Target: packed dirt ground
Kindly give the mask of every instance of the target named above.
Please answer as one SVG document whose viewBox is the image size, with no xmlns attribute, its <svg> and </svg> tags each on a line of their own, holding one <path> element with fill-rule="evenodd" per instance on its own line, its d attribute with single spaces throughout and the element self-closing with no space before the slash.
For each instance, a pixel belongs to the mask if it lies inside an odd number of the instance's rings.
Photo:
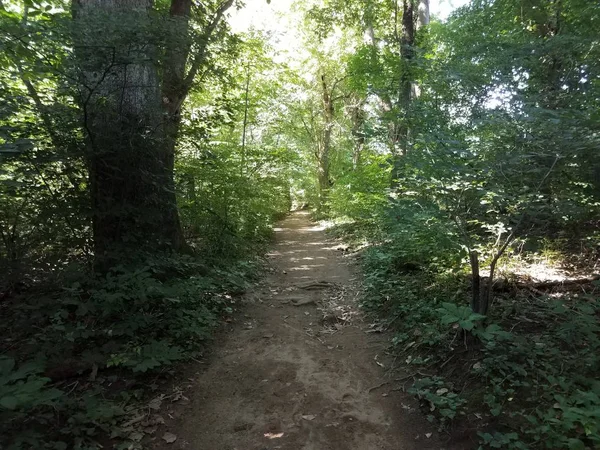
<svg viewBox="0 0 600 450">
<path fill-rule="evenodd" d="M 276 230 L 276 239 L 268 256 L 271 269 L 265 280 L 246 295 L 241 312 L 215 346 L 213 353 L 191 376 L 186 394 L 188 400 L 175 407 L 166 440 L 157 439 L 154 448 L 209 450 L 386 450 L 447 448 L 435 431 L 435 427 L 424 419 L 413 399 L 389 381 L 400 377 L 386 353 L 386 338 L 373 330 L 360 312 L 357 305 L 358 285 L 351 257 L 346 257 L 305 212 L 296 212 L 281 222 Z"/>
</svg>

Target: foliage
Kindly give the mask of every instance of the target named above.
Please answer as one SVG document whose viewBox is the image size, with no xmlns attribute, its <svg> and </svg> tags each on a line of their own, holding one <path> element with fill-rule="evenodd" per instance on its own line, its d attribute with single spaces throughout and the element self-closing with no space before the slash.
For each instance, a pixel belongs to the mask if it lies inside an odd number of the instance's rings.
<svg viewBox="0 0 600 450">
<path fill-rule="evenodd" d="M 244 289 L 245 283 L 253 277 L 254 267 L 245 263 L 239 263 L 226 269 L 217 267 L 209 270 L 192 258 L 181 257 L 176 259 L 154 259 L 146 266 L 133 270 L 123 267 L 116 267 L 105 275 L 94 277 L 75 271 L 66 273 L 61 281 L 62 291 L 53 290 L 19 298 L 19 307 L 14 310 L 10 322 L 2 325 L 2 334 L 17 342 L 26 340 L 9 352 L 32 354 L 37 362 L 26 363 L 16 367 L 14 359 L 3 359 L 0 398 L 5 420 L 3 435 L 8 436 L 23 425 L 23 421 L 41 426 L 57 422 L 66 427 L 61 433 L 65 435 L 83 433 L 87 428 L 95 437 L 100 429 L 108 430 L 118 423 L 119 398 L 111 391 L 104 394 L 115 399 L 100 404 L 88 392 L 75 392 L 76 397 L 49 386 L 49 382 L 61 384 L 64 380 L 98 371 L 117 374 L 121 377 L 166 370 L 170 365 L 200 354 L 221 314 L 230 313 L 235 306 L 234 294 Z M 99 416 L 106 409 L 108 416 Z M 61 413 L 56 415 L 49 406 Z"/>
<path fill-rule="evenodd" d="M 434 265 L 411 271 L 393 264 L 397 249 L 386 245 L 370 249 L 363 257 L 365 296 L 365 307 L 378 314 L 385 312 L 380 320 L 395 329 L 394 348 L 409 366 L 426 371 L 439 366 L 446 368 L 433 377 L 418 378 L 409 391 L 423 400 L 429 415 L 445 427 L 455 426 L 467 420 L 476 422 L 483 448 L 594 448 L 597 444 L 598 385 L 595 375 L 598 363 L 597 349 L 600 344 L 600 331 L 596 319 L 599 307 L 597 295 L 575 296 L 568 293 L 559 300 L 538 296 L 527 304 L 523 298 L 499 297 L 492 324 L 483 316 L 472 313 L 465 301 L 467 284 L 460 272 L 449 272 Z"/>
<path fill-rule="evenodd" d="M 397 332 L 392 343 L 410 367 L 439 369 L 411 387 L 445 428 L 476 417 L 482 448 L 588 448 L 598 446 L 598 365 L 597 288 L 578 295 L 560 291 L 559 301 L 536 291 L 524 302 L 522 290 L 493 291 L 497 264 L 534 259 L 536 250 L 591 270 L 599 255 L 597 225 L 600 208 L 599 107 L 600 48 L 597 40 L 598 4 L 583 0 L 544 1 L 476 0 L 456 10 L 447 22 L 410 23 L 408 14 L 420 1 L 300 1 L 289 14 L 297 28 L 292 58 L 280 50 L 270 32 L 232 33 L 223 17 L 234 1 L 193 3 L 157 0 L 144 15 L 122 3 L 118 11 L 82 9 L 72 17 L 68 0 L 18 1 L 0 1 L 0 305 L 3 314 L 0 371 L 0 430 L 24 448 L 94 448 L 99 435 L 114 430 L 144 393 L 108 392 L 98 384 L 79 389 L 79 379 L 104 372 L 138 381 L 197 354 L 254 271 L 253 260 L 269 239 L 273 222 L 293 206 L 309 206 L 336 223 L 338 233 L 363 249 L 365 309 L 384 315 Z M 490 299 L 491 310 L 467 306 L 469 295 Z M 97 14 L 93 26 L 85 27 L 86 14 Z M 128 83 L 140 75 L 148 83 Z M 76 379 L 74 391 L 65 380 Z"/>
<path fill-rule="evenodd" d="M 147 37 L 157 60 L 167 60 L 172 43 L 184 46 L 192 38 L 191 58 L 202 54 L 202 83 L 195 79 L 182 112 L 173 185 L 159 186 L 164 180 L 151 173 L 152 162 L 145 172 L 125 174 L 129 180 L 137 178 L 152 187 L 137 197 L 137 204 L 109 204 L 109 214 L 128 218 L 144 204 L 176 194 L 182 224 L 189 246 L 180 255 L 167 250 L 149 236 L 136 235 L 133 242 L 116 242 L 109 250 L 114 258 L 110 264 L 98 264 L 97 243 L 99 214 L 93 174 L 98 165 L 90 145 L 90 111 L 110 105 L 110 96 L 99 95 L 101 81 L 92 87 L 83 60 L 85 51 L 72 40 L 80 38 L 67 1 L 0 3 L 0 69 L 0 224 L 0 306 L 2 310 L 0 384 L 2 445 L 12 442 L 13 448 L 100 448 L 99 442 L 109 435 L 128 441 L 128 435 L 116 432 L 149 390 L 135 389 L 130 396 L 126 387 L 167 372 L 174 365 L 200 355 L 223 315 L 232 313 L 236 297 L 257 274 L 256 258 L 271 235 L 272 221 L 289 210 L 289 174 L 296 157 L 279 143 L 268 114 L 280 89 L 274 82 L 279 70 L 263 35 L 232 36 L 223 20 L 216 20 L 220 2 L 203 5 L 205 13 L 191 16 L 189 30 L 173 36 L 168 2 L 157 2 L 149 20 L 141 23 L 126 14 L 101 14 L 96 24 L 117 48 Z M 127 142 L 143 142 L 149 155 L 153 140 L 143 134 L 125 137 Z M 153 212 L 146 208 L 138 222 L 139 230 Z M 237 57 L 246 60 L 244 68 L 233 65 Z M 104 61 L 105 52 L 97 51 L 93 58 Z M 158 208 L 161 213 L 171 207 L 167 201 Z M 166 77 L 164 67 L 158 67 L 158 76 Z M 155 227 L 154 234 L 165 234 Z"/>
</svg>

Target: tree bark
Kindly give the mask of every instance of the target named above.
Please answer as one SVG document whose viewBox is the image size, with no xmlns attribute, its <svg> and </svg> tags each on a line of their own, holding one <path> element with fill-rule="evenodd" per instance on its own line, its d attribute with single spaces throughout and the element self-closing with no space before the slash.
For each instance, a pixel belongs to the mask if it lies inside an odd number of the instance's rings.
<svg viewBox="0 0 600 450">
<path fill-rule="evenodd" d="M 75 22 L 75 48 L 80 67 L 82 82 L 81 104 L 88 141 L 95 253 L 102 266 L 108 266 L 124 254 L 135 255 L 141 250 L 187 250 L 177 208 L 174 175 L 175 152 L 181 124 L 181 108 L 196 78 L 206 61 L 208 45 L 226 10 L 233 4 L 233 0 L 225 0 L 218 8 L 196 41 L 196 49 L 192 55 L 191 24 L 192 0 L 172 0 L 167 27 L 167 37 L 162 63 L 162 83 L 159 76 L 159 58 L 153 42 L 150 15 L 154 0 L 73 0 L 73 15 Z"/>
<path fill-rule="evenodd" d="M 245 98 L 244 105 L 243 127 L 242 132 L 241 158 L 240 173 L 241 176 L 244 176 L 246 169 L 246 138 L 248 123 L 249 96 L 250 74 L 250 65 L 248 61 L 246 68 Z"/>
<path fill-rule="evenodd" d="M 474 250 L 470 252 L 470 260 L 472 275 L 472 295 L 471 306 L 472 312 L 476 313 L 480 313 L 481 309 L 481 281 L 479 265 L 479 259 L 477 251 Z"/>
<path fill-rule="evenodd" d="M 415 32 L 415 26 L 413 0 L 403 0 L 402 31 L 402 35 L 400 43 L 400 53 L 402 61 L 402 71 L 400 79 L 400 87 L 398 97 L 398 105 L 399 119 L 394 123 L 393 146 L 392 186 L 397 185 L 404 166 L 403 162 L 403 158 L 409 151 L 409 132 L 408 115 L 411 103 L 412 84 L 413 85 L 411 65 L 414 58 Z"/>
<path fill-rule="evenodd" d="M 352 159 L 353 169 L 356 170 L 360 165 L 362 151 L 365 143 L 365 134 L 363 129 L 365 122 L 364 100 L 360 98 L 356 95 L 352 100 L 352 103 L 349 108 L 350 110 L 350 117 L 352 125 L 352 133 L 354 144 Z"/>
<path fill-rule="evenodd" d="M 425 26 L 429 25 L 430 21 L 430 0 L 419 0 L 418 11 L 417 26 L 417 30 L 418 30 Z"/>
<path fill-rule="evenodd" d="M 323 210 L 326 205 L 329 190 L 332 184 L 330 179 L 329 168 L 329 156 L 331 144 L 332 132 L 334 123 L 334 107 L 332 93 L 327 83 L 325 74 L 321 75 L 322 94 L 323 116 L 324 122 L 321 140 L 318 147 L 317 158 L 317 172 L 319 187 L 319 210 Z"/>
<path fill-rule="evenodd" d="M 99 267 L 106 268 L 125 259 L 134 258 L 142 251 L 177 249 L 182 239 L 173 185 L 173 167 L 165 150 L 165 144 L 158 71 L 158 56 L 149 31 L 152 0 L 73 0 L 73 13 L 75 24 L 75 46 L 81 74 L 81 103 L 87 135 L 93 220 L 93 231 L 96 262 Z"/>
<path fill-rule="evenodd" d="M 164 120 L 163 126 L 164 138 L 164 164 L 173 175 L 176 149 L 181 126 L 182 112 L 183 105 L 198 74 L 206 62 L 208 46 L 218 25 L 221 21 L 226 10 L 232 6 L 234 0 L 226 0 L 220 4 L 207 26 L 196 39 L 197 48 L 192 54 L 192 39 L 190 22 L 192 14 L 192 0 L 171 0 L 166 46 L 163 64 L 163 77 L 161 95 Z M 172 225 L 174 232 L 173 244 L 176 249 L 185 251 L 189 250 L 185 242 L 181 225 L 178 214 L 172 216 L 177 219 Z M 174 180 L 171 175 L 167 191 L 172 192 L 173 200 L 170 204 L 176 205 Z"/>
</svg>

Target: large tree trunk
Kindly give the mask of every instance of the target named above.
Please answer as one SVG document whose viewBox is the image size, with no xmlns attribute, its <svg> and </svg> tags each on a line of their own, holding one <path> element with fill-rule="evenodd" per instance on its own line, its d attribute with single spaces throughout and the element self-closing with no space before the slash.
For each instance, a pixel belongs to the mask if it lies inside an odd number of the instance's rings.
<svg viewBox="0 0 600 450">
<path fill-rule="evenodd" d="M 107 267 L 124 258 L 134 257 L 141 251 L 178 249 L 183 241 L 175 200 L 172 157 L 168 150 L 170 144 L 166 142 L 157 65 L 158 59 L 150 30 L 150 14 L 153 0 L 73 0 L 73 10 L 76 27 L 75 44 L 82 80 L 81 104 L 84 114 L 84 125 L 88 135 L 91 191 L 93 211 L 93 231 L 96 260 L 101 267 Z"/>
</svg>

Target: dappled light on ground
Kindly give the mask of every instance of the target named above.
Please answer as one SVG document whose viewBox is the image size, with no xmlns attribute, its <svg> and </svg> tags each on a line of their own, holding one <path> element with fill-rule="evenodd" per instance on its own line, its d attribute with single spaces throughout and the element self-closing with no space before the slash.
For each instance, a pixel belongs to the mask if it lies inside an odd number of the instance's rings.
<svg viewBox="0 0 600 450">
<path fill-rule="evenodd" d="M 432 426 L 416 414 L 410 414 L 399 405 L 412 403 L 404 393 L 389 391 L 385 398 L 369 389 L 385 379 L 380 365 L 387 342 L 364 331 L 363 317 L 357 306 L 357 289 L 348 262 L 323 233 L 310 225 L 307 215 L 295 213 L 281 223 L 273 249 L 269 254 L 270 274 L 262 287 L 258 287 L 248 294 L 241 326 L 232 328 L 206 371 L 197 376 L 189 414 L 185 415 L 177 433 L 182 441 L 189 444 L 200 443 L 207 449 L 357 450 L 440 449 Z M 409 411 L 417 411 L 414 404 Z"/>
</svg>

